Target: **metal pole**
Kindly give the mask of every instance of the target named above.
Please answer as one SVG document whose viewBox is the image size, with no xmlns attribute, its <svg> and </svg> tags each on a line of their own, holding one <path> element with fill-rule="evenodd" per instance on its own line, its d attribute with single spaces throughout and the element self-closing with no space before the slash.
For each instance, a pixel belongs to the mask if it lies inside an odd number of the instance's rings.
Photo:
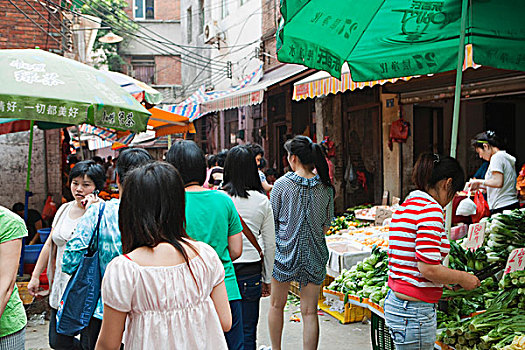
<svg viewBox="0 0 525 350">
<path fill-rule="evenodd" d="M 29 141 L 28 160 L 28 164 L 26 178 L 25 198 L 24 205 L 25 205 L 24 210 L 24 219 L 27 224 L 28 217 L 28 205 L 29 197 L 32 195 L 30 191 L 30 178 L 31 170 L 32 150 L 34 134 L 34 122 L 32 119 L 30 122 L 30 136 Z M 25 246 L 26 240 L 24 237 L 22 240 L 22 246 L 20 259 L 19 270 L 19 277 L 23 276 L 24 265 L 23 260 L 24 262 Z"/>
<path fill-rule="evenodd" d="M 43 133 L 44 134 L 43 141 L 43 155 L 44 175 L 44 185 L 45 199 L 46 201 L 49 193 L 48 168 L 47 160 L 48 162 L 47 153 L 47 132 L 45 129 Z"/>
<path fill-rule="evenodd" d="M 451 138 L 451 142 L 450 157 L 456 157 L 457 151 L 457 143 L 460 112 L 461 96 L 461 89 L 463 66 L 465 51 L 465 36 L 468 6 L 469 0 L 462 0 L 462 12 L 460 36 L 458 51 L 458 56 L 456 78 L 454 103 L 453 114 Z M 445 229 L 448 237 L 450 240 L 450 231 L 452 224 L 452 202 L 447 205 L 446 212 L 446 225 Z"/>
<path fill-rule="evenodd" d="M 172 144 L 172 136 L 170 133 L 168 136 L 168 150 L 171 148 Z"/>
<path fill-rule="evenodd" d="M 83 162 L 84 158 L 83 147 L 82 148 L 81 134 L 80 130 L 79 125 L 76 125 L 77 132 L 78 136 L 79 143 L 79 147 L 81 159 Z"/>
</svg>

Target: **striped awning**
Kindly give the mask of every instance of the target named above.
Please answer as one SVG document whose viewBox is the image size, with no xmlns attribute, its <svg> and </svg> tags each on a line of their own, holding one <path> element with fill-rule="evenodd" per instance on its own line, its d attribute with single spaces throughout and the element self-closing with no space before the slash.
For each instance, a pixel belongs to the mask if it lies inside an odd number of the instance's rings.
<svg viewBox="0 0 525 350">
<path fill-rule="evenodd" d="M 206 91 L 204 86 L 201 87 L 185 100 L 179 104 L 175 105 L 165 105 L 163 108 L 168 111 L 188 118 L 191 123 L 205 114 L 210 112 L 210 110 L 202 110 L 202 105 L 206 103 L 223 97 L 231 94 L 257 82 L 260 78 L 262 74 L 262 63 L 259 67 L 247 76 L 236 86 L 226 90 L 218 91 Z"/>
<path fill-rule="evenodd" d="M 307 67 L 301 65 L 291 64 L 286 64 L 265 74 L 257 84 L 250 85 L 221 97 L 202 103 L 201 108 L 201 112 L 207 113 L 235 108 L 259 104 L 263 102 L 264 94 L 265 90 L 269 87 L 308 69 Z"/>
<path fill-rule="evenodd" d="M 364 82 L 355 82 L 351 79 L 351 75 L 348 67 L 345 63 L 343 67 L 343 73 L 340 80 L 333 77 L 328 73 L 323 71 L 318 72 L 294 84 L 293 100 L 298 101 L 303 99 L 319 97 L 346 91 L 352 91 L 366 87 L 371 87 L 377 85 L 382 85 L 388 83 L 394 83 L 400 80 L 407 81 L 418 76 L 401 77 L 397 78 L 379 80 Z M 479 68 L 481 66 L 474 63 L 472 53 L 472 45 L 470 44 L 465 46 L 465 60 L 463 66 L 463 70 L 470 68 Z"/>
</svg>

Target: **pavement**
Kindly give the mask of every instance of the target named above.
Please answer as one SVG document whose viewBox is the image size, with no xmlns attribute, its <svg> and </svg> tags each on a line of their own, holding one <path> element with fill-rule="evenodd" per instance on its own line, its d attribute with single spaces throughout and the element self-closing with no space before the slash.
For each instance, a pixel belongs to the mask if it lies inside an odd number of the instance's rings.
<svg viewBox="0 0 525 350">
<path fill-rule="evenodd" d="M 368 321 L 364 324 L 360 322 L 342 325 L 334 318 L 324 313 L 319 316 L 320 332 L 319 350 L 345 349 L 350 350 L 372 350 L 370 334 L 371 327 Z M 294 314 L 301 318 L 298 306 L 291 303 L 290 302 L 286 309 L 284 318 L 285 322 L 283 334 L 283 349 L 298 349 L 302 347 L 302 322 L 290 322 L 290 317 Z M 26 333 L 26 349 L 31 350 L 46 350 L 50 349 L 48 343 L 48 325 L 49 321 L 38 320 L 29 322 Z M 262 298 L 261 303 L 260 320 L 258 328 L 258 348 L 262 345 L 270 345 L 267 321 L 266 323 L 269 306 L 269 298 Z M 45 324 L 37 324 L 43 322 Z"/>
</svg>

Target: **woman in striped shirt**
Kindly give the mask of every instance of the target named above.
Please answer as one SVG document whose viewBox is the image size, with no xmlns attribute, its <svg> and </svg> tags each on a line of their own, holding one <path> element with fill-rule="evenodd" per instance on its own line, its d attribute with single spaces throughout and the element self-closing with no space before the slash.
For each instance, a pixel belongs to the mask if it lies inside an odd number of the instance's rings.
<svg viewBox="0 0 525 350">
<path fill-rule="evenodd" d="M 453 198 L 456 192 L 464 187 L 464 173 L 458 161 L 452 157 L 429 154 L 421 154 L 413 170 L 412 179 L 418 190 L 412 191 L 393 216 L 389 238 L 389 285 L 391 289 L 385 302 L 385 318 L 397 350 L 433 349 L 436 337 L 436 304 L 441 297 L 443 285 L 458 284 L 466 290 L 474 289 L 480 285 L 478 278 L 466 272 L 453 270 L 441 265 L 449 250 L 450 246 L 445 231 L 444 208 Z"/>
</svg>

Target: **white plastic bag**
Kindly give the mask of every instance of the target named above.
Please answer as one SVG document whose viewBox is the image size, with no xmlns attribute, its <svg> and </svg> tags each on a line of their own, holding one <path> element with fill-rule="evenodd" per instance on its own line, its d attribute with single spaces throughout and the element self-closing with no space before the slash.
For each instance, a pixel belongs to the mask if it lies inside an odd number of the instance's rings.
<svg viewBox="0 0 525 350">
<path fill-rule="evenodd" d="M 469 190 L 466 198 L 460 202 L 456 210 L 456 215 L 461 216 L 470 216 L 476 214 L 477 208 L 477 207 L 473 200 L 470 199 L 470 190 Z"/>
</svg>

